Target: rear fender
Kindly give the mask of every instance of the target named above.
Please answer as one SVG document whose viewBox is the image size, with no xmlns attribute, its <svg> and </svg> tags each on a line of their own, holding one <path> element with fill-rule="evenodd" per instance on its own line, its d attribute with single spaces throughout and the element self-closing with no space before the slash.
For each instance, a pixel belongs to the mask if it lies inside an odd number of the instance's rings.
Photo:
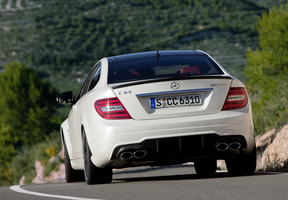
<svg viewBox="0 0 288 200">
<path fill-rule="evenodd" d="M 90 143 L 91 139 L 91 132 L 88 125 L 87 117 L 84 113 L 81 118 L 81 137 L 83 133 L 83 130 L 85 130 L 86 138 L 88 143 Z"/>
<path fill-rule="evenodd" d="M 70 141 L 71 141 L 70 139 L 69 130 L 68 119 L 66 119 L 61 125 L 60 131 L 61 135 L 62 148 L 64 149 L 64 140 L 66 145 L 67 151 L 67 152 L 70 158 L 72 157 L 72 145 Z"/>
</svg>

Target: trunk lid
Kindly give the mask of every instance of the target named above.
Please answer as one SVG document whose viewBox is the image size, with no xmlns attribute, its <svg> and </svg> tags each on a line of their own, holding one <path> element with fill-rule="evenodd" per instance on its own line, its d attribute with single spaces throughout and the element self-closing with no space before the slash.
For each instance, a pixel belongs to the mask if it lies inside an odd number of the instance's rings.
<svg viewBox="0 0 288 200">
<path fill-rule="evenodd" d="M 194 78 L 170 79 L 156 79 L 143 81 L 123 83 L 111 84 L 109 85 L 122 103 L 133 119 L 138 120 L 163 119 L 168 118 L 192 116 L 212 114 L 220 112 L 227 96 L 232 80 L 231 76 L 224 75 L 220 76 L 198 76 Z"/>
</svg>

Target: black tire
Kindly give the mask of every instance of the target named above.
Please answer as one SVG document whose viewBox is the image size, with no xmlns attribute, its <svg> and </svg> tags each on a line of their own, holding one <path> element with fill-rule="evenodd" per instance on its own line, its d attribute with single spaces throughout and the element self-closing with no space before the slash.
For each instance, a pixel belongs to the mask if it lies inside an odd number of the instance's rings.
<svg viewBox="0 0 288 200">
<path fill-rule="evenodd" d="M 67 183 L 78 182 L 84 182 L 85 180 L 84 174 L 83 170 L 74 170 L 71 165 L 70 160 L 69 154 L 68 154 L 66 145 L 63 134 L 62 135 L 63 144 L 64 152 L 65 170 L 66 181 Z"/>
<path fill-rule="evenodd" d="M 83 144 L 84 164 L 84 172 L 87 185 L 96 184 L 111 183 L 112 181 L 112 168 L 109 166 L 103 168 L 99 168 L 93 164 L 90 158 L 92 157 L 91 151 L 87 142 L 85 131 L 83 129 L 82 136 L 83 140 Z"/>
<path fill-rule="evenodd" d="M 257 156 L 256 153 L 256 147 L 254 143 L 254 147 L 252 151 L 248 154 L 244 154 L 230 158 L 225 160 L 227 169 L 228 169 L 229 174 L 234 175 L 247 175 L 255 173 Z"/>
<path fill-rule="evenodd" d="M 214 174 L 216 172 L 217 168 L 217 160 L 212 158 L 208 159 L 202 159 L 194 162 L 194 164 L 195 170 L 197 174 L 202 175 Z"/>
</svg>

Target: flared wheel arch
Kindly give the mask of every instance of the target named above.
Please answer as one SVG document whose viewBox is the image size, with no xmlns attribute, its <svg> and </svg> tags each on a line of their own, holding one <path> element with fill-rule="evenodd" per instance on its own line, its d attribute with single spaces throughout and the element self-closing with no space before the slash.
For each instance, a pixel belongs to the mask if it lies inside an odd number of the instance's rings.
<svg viewBox="0 0 288 200">
<path fill-rule="evenodd" d="M 84 168 L 84 176 L 86 180 L 86 183 L 90 185 L 93 184 L 111 183 L 112 181 L 112 170 L 111 166 L 107 166 L 103 168 L 99 168 L 92 163 L 91 158 L 91 151 L 89 147 L 89 145 L 87 141 L 87 136 L 85 132 L 85 128 L 81 129 L 82 143 L 83 152 Z"/>
<path fill-rule="evenodd" d="M 84 173 L 83 170 L 74 170 L 71 165 L 70 160 L 70 158 L 69 153 L 67 149 L 63 132 L 63 130 L 61 130 L 61 136 L 62 146 L 64 151 L 65 169 L 65 178 L 67 183 L 77 182 L 81 182 L 85 181 Z"/>
</svg>

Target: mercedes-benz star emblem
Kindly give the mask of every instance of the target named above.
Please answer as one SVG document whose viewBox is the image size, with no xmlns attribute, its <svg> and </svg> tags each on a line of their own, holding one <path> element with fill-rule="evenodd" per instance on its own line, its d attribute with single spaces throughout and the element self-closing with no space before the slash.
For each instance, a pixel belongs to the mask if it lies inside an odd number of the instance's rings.
<svg viewBox="0 0 288 200">
<path fill-rule="evenodd" d="M 179 89 L 180 85 L 178 82 L 173 82 L 171 83 L 171 87 L 174 91 L 175 90 Z"/>
</svg>

